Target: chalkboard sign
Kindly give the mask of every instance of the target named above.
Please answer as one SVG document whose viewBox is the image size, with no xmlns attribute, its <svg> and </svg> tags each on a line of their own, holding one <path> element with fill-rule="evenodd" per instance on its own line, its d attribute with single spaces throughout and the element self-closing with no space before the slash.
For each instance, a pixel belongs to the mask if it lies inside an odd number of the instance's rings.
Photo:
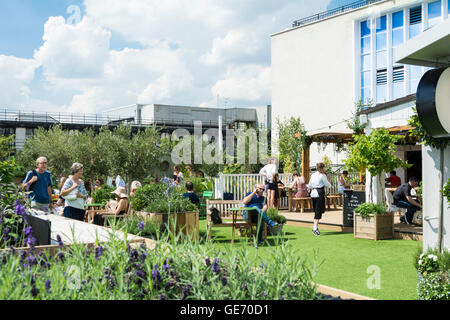
<svg viewBox="0 0 450 320">
<path fill-rule="evenodd" d="M 349 227 L 353 227 L 353 212 L 356 207 L 365 202 L 365 191 L 344 190 L 344 206 L 343 213 L 344 215 L 343 220 L 344 226 Z"/>
</svg>

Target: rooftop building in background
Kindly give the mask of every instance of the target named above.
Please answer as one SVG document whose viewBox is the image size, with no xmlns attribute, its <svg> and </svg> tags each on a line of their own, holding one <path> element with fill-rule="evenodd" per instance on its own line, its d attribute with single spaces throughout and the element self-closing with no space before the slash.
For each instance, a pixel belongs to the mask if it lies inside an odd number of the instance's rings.
<svg viewBox="0 0 450 320">
<path fill-rule="evenodd" d="M 360 100 L 364 104 L 375 106 L 393 102 L 399 111 L 395 113 L 379 111 L 379 116 L 384 117 L 386 128 L 391 123 L 397 126 L 407 124 L 407 120 L 413 113 L 414 99 L 409 99 L 416 91 L 420 78 L 431 67 L 420 65 L 409 65 L 400 63 L 394 58 L 401 44 L 446 21 L 449 15 L 449 0 L 426 1 L 412 0 L 379 0 L 377 1 L 361 1 L 320 14 L 296 21 L 292 28 L 272 35 L 271 40 L 272 99 L 273 119 L 285 119 L 291 117 L 299 117 L 308 132 L 313 133 L 325 130 L 343 130 L 347 128 L 345 120 L 351 119 L 356 110 L 355 106 Z M 344 152 L 335 152 L 334 145 L 327 145 L 325 149 L 311 146 L 310 165 L 322 161 L 324 154 L 336 164 L 342 163 L 346 156 Z M 420 152 L 420 145 L 411 149 L 404 150 L 403 158 L 416 157 L 415 152 Z M 275 120 L 272 126 L 272 144 L 276 150 L 277 129 Z M 374 124 L 368 124 L 371 129 L 379 126 Z"/>
<path fill-rule="evenodd" d="M 200 121 L 203 131 L 213 128 L 219 128 L 219 116 L 222 117 L 222 129 L 234 129 L 245 125 L 260 129 L 270 130 L 271 124 L 271 105 L 251 108 L 215 108 L 162 105 L 155 104 L 149 105 L 135 104 L 133 105 L 111 109 L 98 114 L 63 113 L 59 112 L 4 110 L 0 111 L 0 134 L 8 136 L 15 133 L 15 150 L 21 150 L 27 138 L 33 135 L 38 127 L 48 128 L 59 123 L 64 129 L 73 130 L 81 130 L 85 128 L 93 128 L 97 130 L 102 126 L 114 127 L 123 124 L 131 125 L 135 131 L 147 127 L 156 127 L 164 133 L 170 133 L 177 129 L 183 128 L 192 133 L 194 129 L 194 121 Z"/>
</svg>

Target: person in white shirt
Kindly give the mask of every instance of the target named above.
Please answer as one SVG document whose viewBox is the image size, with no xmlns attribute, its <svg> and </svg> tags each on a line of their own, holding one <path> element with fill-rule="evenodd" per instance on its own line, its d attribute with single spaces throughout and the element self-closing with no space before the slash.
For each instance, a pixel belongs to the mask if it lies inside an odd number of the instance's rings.
<svg viewBox="0 0 450 320">
<path fill-rule="evenodd" d="M 327 179 L 325 172 L 325 167 L 324 163 L 317 163 L 316 167 L 318 171 L 312 174 L 307 188 L 311 190 L 311 195 L 312 202 L 315 214 L 314 219 L 314 224 L 312 232 L 316 236 L 320 236 L 320 233 L 318 227 L 319 220 L 321 219 L 322 215 L 325 211 L 325 187 L 331 187 L 330 183 Z"/>
<path fill-rule="evenodd" d="M 267 199 L 268 207 L 270 208 L 274 207 L 275 193 L 275 188 L 277 188 L 278 187 L 276 183 L 273 179 L 275 173 L 277 173 L 277 169 L 276 160 L 274 159 L 270 159 L 267 165 L 266 165 L 260 170 L 259 174 L 265 176 L 265 192 L 267 192 Z"/>
</svg>

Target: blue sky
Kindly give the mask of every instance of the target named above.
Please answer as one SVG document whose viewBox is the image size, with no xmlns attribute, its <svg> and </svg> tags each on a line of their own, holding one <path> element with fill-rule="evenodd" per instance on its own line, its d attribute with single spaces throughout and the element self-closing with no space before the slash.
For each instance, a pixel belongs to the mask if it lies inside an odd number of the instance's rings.
<svg viewBox="0 0 450 320">
<path fill-rule="evenodd" d="M 51 111 L 96 113 L 108 108 L 136 103 L 158 103 L 209 106 L 225 106 L 250 106 L 270 104 L 270 35 L 290 27 L 294 20 L 343 5 L 355 0 L 214 0 L 167 0 L 163 2 L 154 0 L 0 0 L 0 87 L 0 105 L 12 109 L 22 109 Z M 71 5 L 80 10 L 80 20 L 73 21 L 74 11 L 67 11 Z"/>
</svg>

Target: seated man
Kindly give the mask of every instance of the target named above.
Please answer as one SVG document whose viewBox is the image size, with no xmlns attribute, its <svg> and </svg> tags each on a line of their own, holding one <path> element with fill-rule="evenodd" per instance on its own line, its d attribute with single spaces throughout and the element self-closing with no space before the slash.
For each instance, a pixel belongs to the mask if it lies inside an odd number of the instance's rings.
<svg viewBox="0 0 450 320">
<path fill-rule="evenodd" d="M 269 226 L 273 227 L 277 225 L 275 222 L 268 218 L 266 214 L 268 207 L 265 201 L 265 197 L 263 195 L 265 188 L 264 184 L 258 184 L 255 190 L 252 192 L 247 193 L 243 200 L 245 207 L 253 207 L 257 209 L 258 216 L 255 215 L 250 217 L 252 223 L 258 223 L 259 225 L 257 228 L 257 247 L 261 244 L 263 228 L 263 224 L 258 221 L 262 218 Z M 248 221 L 249 217 L 248 216 L 248 212 L 244 210 L 243 215 L 244 221 Z M 252 211 L 249 212 L 252 213 Z"/>
<path fill-rule="evenodd" d="M 389 186 L 395 188 L 393 187 L 397 187 L 401 186 L 401 178 L 396 175 L 396 171 L 394 170 L 390 172 L 390 177 L 386 178 L 385 180 L 388 185 Z"/>
<path fill-rule="evenodd" d="M 193 204 L 198 205 L 199 205 L 200 201 L 199 197 L 194 193 L 194 187 L 192 182 L 188 181 L 185 185 L 187 192 L 183 194 L 184 199 L 185 198 L 189 198 L 189 199 Z"/>
<path fill-rule="evenodd" d="M 418 210 L 422 209 L 422 205 L 413 199 L 413 194 L 412 196 L 411 190 L 419 185 L 419 180 L 415 177 L 411 177 L 408 183 L 405 183 L 398 187 L 394 193 L 393 196 L 394 201 L 393 204 L 398 207 L 407 209 L 404 217 L 400 218 L 401 222 L 408 224 L 411 224 L 414 216 L 414 213 Z"/>
</svg>

